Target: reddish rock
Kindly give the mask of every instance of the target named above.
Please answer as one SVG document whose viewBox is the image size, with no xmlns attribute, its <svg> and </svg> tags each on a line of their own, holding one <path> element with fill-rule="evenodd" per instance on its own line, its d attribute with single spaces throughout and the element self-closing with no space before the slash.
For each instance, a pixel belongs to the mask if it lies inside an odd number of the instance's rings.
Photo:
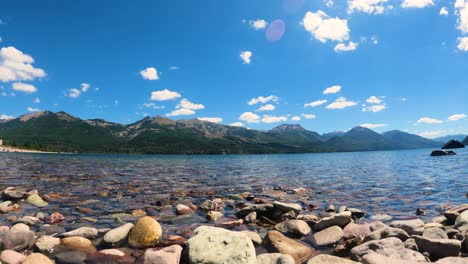
<svg viewBox="0 0 468 264">
<path fill-rule="evenodd" d="M 185 205 L 179 204 L 176 207 L 176 214 L 179 215 L 183 215 L 192 214 L 194 211 L 189 207 Z"/>
<path fill-rule="evenodd" d="M 57 212 L 55 212 L 51 214 L 48 220 L 49 223 L 51 224 L 55 224 L 65 220 L 65 217 L 61 214 Z"/>
</svg>

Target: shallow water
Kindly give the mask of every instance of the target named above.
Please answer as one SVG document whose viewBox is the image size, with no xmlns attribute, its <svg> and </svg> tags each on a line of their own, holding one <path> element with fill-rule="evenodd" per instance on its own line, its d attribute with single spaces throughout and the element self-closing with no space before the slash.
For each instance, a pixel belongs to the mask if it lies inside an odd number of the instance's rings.
<svg viewBox="0 0 468 264">
<path fill-rule="evenodd" d="M 196 204 L 213 197 L 225 197 L 247 191 L 258 197 L 273 200 L 279 199 L 307 204 L 311 203 L 323 208 L 329 203 L 359 208 L 367 212 L 367 218 L 379 213 L 389 214 L 395 219 L 414 218 L 416 207 L 426 210 L 425 218 L 429 219 L 441 213 L 440 206 L 445 203 L 456 204 L 468 202 L 468 150 L 455 150 L 459 155 L 444 157 L 430 157 L 430 149 L 415 150 L 316 154 L 266 155 L 200 156 L 163 156 L 26 154 L 0 153 L 0 189 L 12 186 L 22 186 L 28 189 L 38 189 L 41 195 L 58 193 L 57 197 L 43 211 L 50 213 L 58 211 L 66 215 L 68 223 L 79 224 L 83 217 L 93 217 L 99 220 L 95 225 L 114 226 L 113 218 L 102 216 L 121 212 L 130 213 L 134 209 L 145 209 L 150 214 L 170 219 L 163 223 L 166 228 L 177 230 L 180 226 L 198 224 L 206 221 L 203 217 L 175 218 L 171 221 L 174 211 L 169 207 L 159 206 L 192 201 Z M 24 205 L 18 216 L 39 211 L 32 206 Z M 290 194 L 287 190 L 301 187 L 308 189 L 305 194 Z M 97 211 L 83 213 L 76 210 L 76 206 L 90 208 Z M 8 215 L 0 215 L 0 222 L 4 223 Z M 104 191 L 108 193 L 108 197 L 101 197 Z M 276 191 L 280 187 L 287 191 Z"/>
</svg>

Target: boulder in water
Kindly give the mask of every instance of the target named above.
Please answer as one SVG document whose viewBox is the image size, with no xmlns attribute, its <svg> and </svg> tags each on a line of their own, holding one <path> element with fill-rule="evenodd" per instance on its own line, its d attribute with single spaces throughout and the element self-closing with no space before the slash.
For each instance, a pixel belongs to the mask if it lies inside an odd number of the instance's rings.
<svg viewBox="0 0 468 264">
<path fill-rule="evenodd" d="M 444 149 L 448 149 L 461 148 L 465 148 L 465 145 L 459 141 L 457 140 L 450 140 L 441 148 Z"/>
<path fill-rule="evenodd" d="M 455 155 L 456 153 L 452 151 L 437 150 L 433 150 L 435 151 L 432 151 L 431 156 L 440 156 Z"/>
</svg>

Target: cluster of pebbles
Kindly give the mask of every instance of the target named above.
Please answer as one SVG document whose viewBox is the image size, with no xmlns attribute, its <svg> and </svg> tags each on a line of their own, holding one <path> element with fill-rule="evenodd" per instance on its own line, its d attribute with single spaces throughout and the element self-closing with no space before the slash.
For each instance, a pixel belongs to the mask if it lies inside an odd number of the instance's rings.
<svg viewBox="0 0 468 264">
<path fill-rule="evenodd" d="M 215 195 L 197 203 L 177 201 L 173 204 L 151 200 L 153 210 L 134 208 L 109 212 L 101 211 L 86 205 L 93 204 L 93 200 L 82 201 L 73 211 L 60 212 L 60 207 L 54 206 L 65 194 L 41 194 L 36 190 L 30 191 L 9 186 L 2 193 L 0 208 L 2 222 L 0 228 L 0 261 L 7 264 L 90 263 L 106 263 L 175 264 L 179 263 L 204 264 L 222 263 L 295 264 L 306 263 L 347 264 L 356 263 L 379 264 L 391 263 L 398 264 L 426 263 L 453 264 L 468 263 L 468 204 L 446 208 L 442 214 L 427 222 L 414 215 L 403 220 L 394 220 L 387 214 L 367 216 L 365 212 L 356 208 L 328 206 L 324 208 L 302 202 L 290 202 L 258 197 L 248 192 L 222 197 Z M 291 191 L 297 195 L 306 190 L 299 188 Z M 76 217 L 84 214 L 90 217 Z"/>
</svg>

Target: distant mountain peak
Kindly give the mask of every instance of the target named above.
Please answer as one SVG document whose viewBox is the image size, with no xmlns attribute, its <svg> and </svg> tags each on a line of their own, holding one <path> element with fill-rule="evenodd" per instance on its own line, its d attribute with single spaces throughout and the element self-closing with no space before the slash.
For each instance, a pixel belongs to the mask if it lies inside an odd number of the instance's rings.
<svg viewBox="0 0 468 264">
<path fill-rule="evenodd" d="M 49 114 L 53 114 L 53 112 L 47 110 L 43 111 L 35 112 L 23 115 L 17 118 L 21 121 L 24 122 L 26 122 L 34 118 L 36 118 L 48 115 Z"/>
<path fill-rule="evenodd" d="M 282 132 L 295 131 L 303 131 L 305 130 L 301 125 L 297 124 L 282 124 L 272 129 L 272 131 Z"/>
</svg>

